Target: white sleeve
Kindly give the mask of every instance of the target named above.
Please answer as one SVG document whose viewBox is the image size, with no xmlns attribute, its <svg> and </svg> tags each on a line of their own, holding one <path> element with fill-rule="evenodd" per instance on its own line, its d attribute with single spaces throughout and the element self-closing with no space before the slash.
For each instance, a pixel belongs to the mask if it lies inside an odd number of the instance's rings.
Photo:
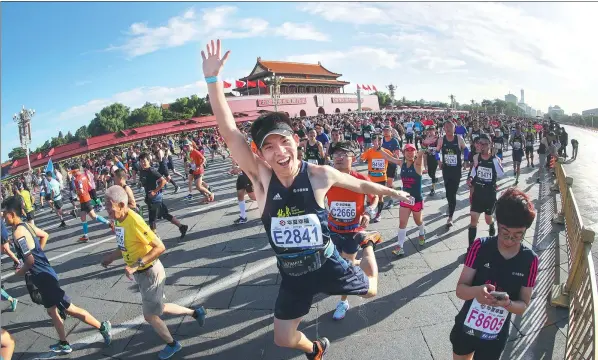
<svg viewBox="0 0 598 360">
<path fill-rule="evenodd" d="M 473 167 L 472 165 L 471 175 L 470 173 L 470 178 L 473 180 L 475 177 L 477 173 L 476 171 L 477 167 Z"/>
<path fill-rule="evenodd" d="M 504 171 L 501 165 L 500 161 L 498 157 L 495 157 L 493 160 L 494 165 L 498 179 L 504 176 Z"/>
</svg>

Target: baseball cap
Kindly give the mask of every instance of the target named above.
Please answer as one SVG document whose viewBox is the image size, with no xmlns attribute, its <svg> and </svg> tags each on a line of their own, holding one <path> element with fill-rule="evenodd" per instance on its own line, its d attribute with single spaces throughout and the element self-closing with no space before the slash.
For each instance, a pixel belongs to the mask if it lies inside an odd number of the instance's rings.
<svg viewBox="0 0 598 360">
<path fill-rule="evenodd" d="M 415 151 L 416 149 L 415 145 L 409 143 L 404 146 L 404 151 Z"/>
<path fill-rule="evenodd" d="M 262 147 L 265 140 L 269 135 L 275 134 L 285 136 L 292 136 L 294 133 L 289 117 L 285 113 L 277 112 L 273 112 L 264 115 L 255 120 L 251 127 L 251 135 L 258 149 Z"/>
<path fill-rule="evenodd" d="M 358 151 L 357 147 L 353 142 L 349 141 L 342 141 L 337 143 L 333 146 L 331 150 L 331 154 L 339 150 L 354 153 L 352 154 L 357 155 Z"/>
<path fill-rule="evenodd" d="M 389 125 L 385 125 L 383 128 L 383 130 L 391 130 L 392 129 Z"/>
</svg>

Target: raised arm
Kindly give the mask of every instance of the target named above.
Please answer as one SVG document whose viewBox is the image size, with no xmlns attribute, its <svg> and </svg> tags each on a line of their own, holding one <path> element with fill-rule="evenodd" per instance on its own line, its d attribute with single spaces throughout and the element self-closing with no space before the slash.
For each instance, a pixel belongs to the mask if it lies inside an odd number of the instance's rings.
<svg viewBox="0 0 598 360">
<path fill-rule="evenodd" d="M 235 120 L 226 100 L 223 90 L 223 85 L 218 76 L 222 71 L 224 65 L 228 59 L 230 52 L 229 50 L 221 58 L 221 43 L 218 39 L 216 43 L 212 40 L 210 44 L 206 45 L 206 52 L 202 51 L 201 54 L 203 61 L 203 71 L 206 79 L 211 107 L 216 118 L 219 131 L 223 137 L 235 161 L 241 165 L 241 169 L 253 179 L 257 178 L 258 170 L 258 159 L 252 152 L 243 135 L 236 125 Z"/>
</svg>

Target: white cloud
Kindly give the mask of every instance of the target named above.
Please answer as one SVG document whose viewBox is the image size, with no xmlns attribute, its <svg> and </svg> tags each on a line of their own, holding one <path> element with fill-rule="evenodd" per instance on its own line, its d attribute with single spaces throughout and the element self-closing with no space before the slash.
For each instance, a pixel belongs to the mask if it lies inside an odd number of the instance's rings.
<svg viewBox="0 0 598 360">
<path fill-rule="evenodd" d="M 64 122 L 67 121 L 75 121 L 85 125 L 94 118 L 95 114 L 104 107 L 116 102 L 121 103 L 133 109 L 141 106 L 147 102 L 154 103 L 168 103 L 172 102 L 178 98 L 195 94 L 201 95 L 206 93 L 206 86 L 205 81 L 199 81 L 194 83 L 172 87 L 157 86 L 149 87 L 140 87 L 127 91 L 118 93 L 109 98 L 97 99 L 91 100 L 83 104 L 74 106 L 59 113 L 56 120 Z"/>
<path fill-rule="evenodd" d="M 92 81 L 82 80 L 84 81 L 79 81 L 75 82 L 75 86 L 78 87 L 90 84 L 91 82 Z"/>
<path fill-rule="evenodd" d="M 298 24 L 286 22 L 279 27 L 271 29 L 268 21 L 261 18 L 251 18 L 237 16 L 238 9 L 233 6 L 225 5 L 203 10 L 198 15 L 192 7 L 181 15 L 170 18 L 165 25 L 152 27 L 146 23 L 137 22 L 131 25 L 125 34 L 126 38 L 124 44 L 117 46 L 110 46 L 105 50 L 112 51 L 116 50 L 122 51 L 130 58 L 148 54 L 162 49 L 176 47 L 192 42 L 204 41 L 212 38 L 229 39 L 233 38 L 238 39 L 269 35 L 279 36 L 292 40 L 305 40 L 328 41 L 327 36 L 319 32 L 309 24 Z"/>
<path fill-rule="evenodd" d="M 325 41 L 329 41 L 328 35 L 319 32 L 310 25 L 308 24 L 298 24 L 289 22 L 285 22 L 279 27 L 275 29 L 275 34 L 291 40 L 304 40 Z"/>
<path fill-rule="evenodd" d="M 316 63 L 319 61 L 327 68 L 334 66 L 339 67 L 343 67 L 347 65 L 363 64 L 371 69 L 385 68 L 392 70 L 397 68 L 401 65 L 398 61 L 398 55 L 381 48 L 375 48 L 363 46 L 357 46 L 343 51 L 337 51 L 309 54 L 288 56 L 285 60 L 290 61 L 306 63 Z"/>
<path fill-rule="evenodd" d="M 594 19 L 598 18 L 598 3 L 468 3 L 312 3 L 299 7 L 302 11 L 319 16 L 329 21 L 357 26 L 358 40 L 400 55 L 399 60 L 421 77 L 419 81 L 427 83 L 431 76 L 469 73 L 481 77 L 495 75 L 503 82 L 504 88 L 493 96 L 498 97 L 510 91 L 526 88 L 526 100 L 533 106 L 543 109 L 550 104 L 560 103 L 568 113 L 597 106 L 594 87 L 598 80 L 598 71 L 594 71 L 598 58 L 598 48 L 591 45 L 595 31 Z M 455 91 L 472 91 L 476 84 L 451 85 Z M 481 95 L 468 93 L 467 97 Z M 449 77 L 441 80 L 446 81 L 453 78 Z M 414 52 L 417 47 L 421 53 Z M 362 32 L 366 29 L 372 33 Z"/>
</svg>

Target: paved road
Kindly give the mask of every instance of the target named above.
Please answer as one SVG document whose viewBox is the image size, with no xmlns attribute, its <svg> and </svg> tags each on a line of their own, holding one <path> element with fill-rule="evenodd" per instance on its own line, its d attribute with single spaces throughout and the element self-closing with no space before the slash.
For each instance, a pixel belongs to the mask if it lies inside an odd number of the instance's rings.
<svg viewBox="0 0 598 360">
<path fill-rule="evenodd" d="M 230 165 L 228 161 L 218 161 L 207 170 L 207 180 L 216 191 L 216 203 L 205 206 L 183 200 L 185 190 L 176 195 L 166 194 L 166 202 L 176 216 L 191 227 L 185 240 L 180 242 L 174 225 L 161 221 L 157 230 L 168 250 L 161 258 L 167 273 L 166 292 L 167 300 L 185 305 L 204 304 L 210 313 L 205 328 L 199 330 L 193 319 L 176 317 L 166 319 L 169 328 L 184 347 L 177 359 L 305 359 L 300 353 L 276 347 L 273 343 L 272 314 L 280 279 L 254 202 L 248 204 L 249 223 L 240 226 L 231 225 L 239 214 L 234 196 L 236 178 L 223 175 Z M 433 198 L 426 198 L 425 218 L 428 238 L 425 248 L 417 247 L 417 231 L 413 223 L 409 225 L 406 257 L 396 260 L 389 250 L 396 236 L 399 209 L 385 210 L 381 222 L 371 227 L 381 231 L 386 242 L 376 251 L 380 274 L 379 295 L 369 300 L 350 298 L 352 308 L 341 322 L 331 320 L 338 298 L 319 296 L 299 328 L 310 337 L 327 336 L 333 343 L 327 359 L 451 359 L 449 333 L 462 301 L 455 296 L 455 286 L 462 267 L 460 259 L 467 246 L 468 208 L 468 191 L 463 185 L 459 191 L 455 225 L 448 233 L 444 228 L 447 207 L 443 189 Z M 124 276 L 121 260 L 106 270 L 99 265 L 102 255 L 115 247 L 112 235 L 99 223 L 90 224 L 91 241 L 86 245 L 75 243 L 81 231 L 78 219 L 72 219 L 64 230 L 52 229 L 46 252 L 60 277 L 61 284 L 76 304 L 87 309 L 100 319 L 111 319 L 115 333 L 113 344 L 104 349 L 97 333 L 78 321 L 67 319 L 66 328 L 77 351 L 61 358 L 94 359 L 155 359 L 163 343 L 141 317 L 140 298 L 133 283 Z M 563 227 L 553 227 L 550 221 L 555 211 L 555 195 L 549 191 L 547 180 L 538 185 L 531 177 L 535 169 L 525 168 L 519 185 L 532 196 L 540 214 L 524 239 L 541 257 L 538 286 L 535 290 L 531 307 L 523 318 L 514 318 L 510 340 L 503 359 L 563 359 L 567 329 L 567 310 L 552 309 L 547 303 L 547 296 L 556 276 L 566 275 L 566 254 L 557 241 L 563 237 Z M 2 325 L 15 336 L 17 343 L 17 359 L 48 358 L 47 347 L 56 342 L 57 336 L 44 310 L 30 302 L 23 279 L 9 278 L 3 281 L 8 292 L 22 300 L 16 313 L 2 311 Z M 55 216 L 46 213 L 39 216 L 38 224 L 47 230 L 56 225 Z M 499 182 L 503 189 L 514 182 L 510 175 Z M 478 234 L 487 234 L 487 226 L 481 223 Z M 10 275 L 4 260 L 3 278 Z M 509 170 L 512 162 L 508 156 L 505 163 Z"/>
<path fill-rule="evenodd" d="M 569 135 L 569 141 L 576 138 L 579 142 L 579 153 L 577 159 L 573 161 L 569 160 L 566 162 L 565 169 L 568 176 L 572 176 L 574 180 L 573 185 L 573 191 L 575 195 L 576 201 L 581 212 L 584 225 L 598 234 L 598 193 L 596 185 L 596 179 L 598 179 L 598 167 L 596 162 L 594 145 L 598 144 L 598 133 L 587 129 L 571 126 L 564 126 Z M 592 248 L 594 256 L 594 262 L 598 265 L 598 239 L 595 240 Z M 568 155 L 571 155 L 572 147 L 571 149 L 570 141 L 567 150 Z M 598 268 L 596 272 L 598 275 Z"/>
</svg>

